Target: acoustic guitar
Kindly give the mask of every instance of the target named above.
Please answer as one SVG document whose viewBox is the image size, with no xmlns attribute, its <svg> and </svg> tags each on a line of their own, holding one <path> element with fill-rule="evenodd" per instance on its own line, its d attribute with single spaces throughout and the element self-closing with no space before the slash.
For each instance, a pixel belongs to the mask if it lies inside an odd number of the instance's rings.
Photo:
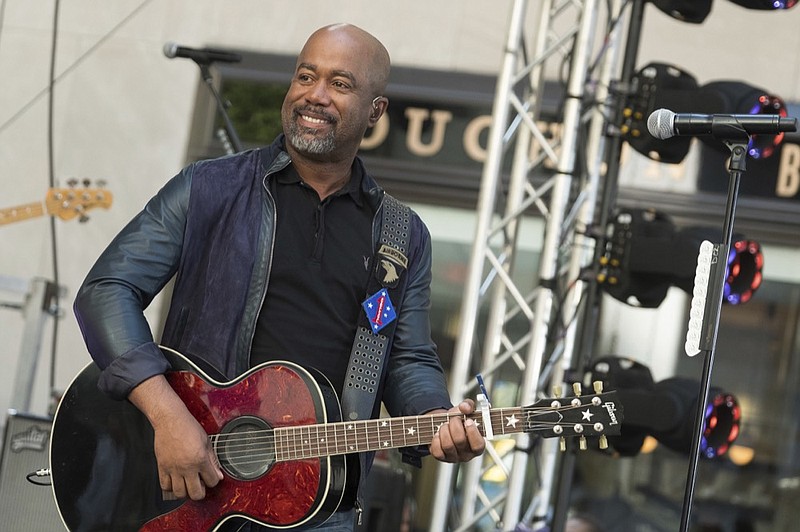
<svg viewBox="0 0 800 532">
<path fill-rule="evenodd" d="M 155 532 L 216 530 L 231 518 L 247 519 L 269 528 L 284 530 L 323 523 L 335 512 L 342 499 L 347 474 L 345 454 L 430 444 L 439 426 L 457 414 L 451 413 L 342 422 L 339 401 L 328 380 L 318 372 L 284 361 L 261 364 L 229 383 L 214 378 L 177 352 L 162 347 L 174 369 L 166 374 L 169 383 L 207 433 L 225 476 L 202 500 L 163 500 L 153 448 L 153 432 L 146 418 L 129 402 L 112 400 L 97 389 L 99 369 L 92 363 L 82 370 L 64 393 L 54 417 L 50 453 L 52 484 L 57 506 L 66 528 L 73 531 Z M 499 436 L 525 432 L 551 437 L 618 435 L 623 411 L 613 391 L 575 397 L 543 399 L 530 406 L 489 409 L 492 434 Z M 485 436 L 484 412 L 478 411 L 471 415 Z"/>
</svg>

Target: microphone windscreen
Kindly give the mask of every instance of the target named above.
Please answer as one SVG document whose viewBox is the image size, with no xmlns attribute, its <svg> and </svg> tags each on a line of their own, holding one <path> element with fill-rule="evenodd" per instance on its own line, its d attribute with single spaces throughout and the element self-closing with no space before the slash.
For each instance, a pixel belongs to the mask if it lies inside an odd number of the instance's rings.
<svg viewBox="0 0 800 532">
<path fill-rule="evenodd" d="M 655 111 L 649 116 L 647 124 L 648 130 L 653 137 L 661 140 L 668 139 L 674 136 L 674 125 L 675 113 L 669 110 L 661 108 Z"/>
</svg>

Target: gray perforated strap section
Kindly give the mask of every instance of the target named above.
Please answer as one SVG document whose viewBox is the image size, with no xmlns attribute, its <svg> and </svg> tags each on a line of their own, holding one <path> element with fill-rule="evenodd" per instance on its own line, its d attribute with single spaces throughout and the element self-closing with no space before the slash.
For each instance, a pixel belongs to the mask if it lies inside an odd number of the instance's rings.
<svg viewBox="0 0 800 532">
<path fill-rule="evenodd" d="M 370 419 L 382 377 L 384 363 L 391 345 L 397 319 L 390 323 L 377 333 L 373 333 L 365 313 L 361 312 L 352 348 L 342 394 L 343 413 L 345 420 Z M 402 272 L 396 282 L 389 284 L 383 284 L 386 278 L 377 276 L 375 267 L 371 268 L 371 273 L 366 289 L 366 294 L 371 295 L 386 288 L 398 316 L 407 281 L 405 273 L 410 240 L 411 209 L 386 193 L 383 199 L 381 232 L 377 247 L 387 253 L 386 247 L 390 247 L 389 258 L 396 262 L 396 271 Z"/>
<path fill-rule="evenodd" d="M 409 241 L 411 213 L 410 209 L 405 205 L 401 203 L 387 193 L 384 198 L 383 207 L 384 212 L 380 243 L 388 245 L 400 251 L 407 256 Z"/>
<path fill-rule="evenodd" d="M 345 384 L 344 394 L 352 399 L 353 404 L 372 404 L 379 386 L 383 362 L 387 350 L 388 338 L 382 334 L 375 334 L 369 329 L 365 327 L 359 327 L 355 337 L 347 374 Z M 361 416 L 354 410 L 346 414 L 350 420 L 355 420 Z"/>
</svg>

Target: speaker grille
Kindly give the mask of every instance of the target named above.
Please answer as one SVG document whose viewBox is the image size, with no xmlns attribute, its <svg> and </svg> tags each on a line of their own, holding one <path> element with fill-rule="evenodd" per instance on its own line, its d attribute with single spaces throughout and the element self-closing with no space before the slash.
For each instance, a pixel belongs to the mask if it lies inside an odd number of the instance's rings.
<svg viewBox="0 0 800 532">
<path fill-rule="evenodd" d="M 66 529 L 61 520 L 49 485 L 40 486 L 30 482 L 25 478 L 29 473 L 50 467 L 48 454 L 51 426 L 51 419 L 10 413 L 6 421 L 0 465 L 0 530 L 12 532 L 21 531 L 62 532 Z M 49 483 L 49 478 L 41 477 L 45 483 Z"/>
</svg>

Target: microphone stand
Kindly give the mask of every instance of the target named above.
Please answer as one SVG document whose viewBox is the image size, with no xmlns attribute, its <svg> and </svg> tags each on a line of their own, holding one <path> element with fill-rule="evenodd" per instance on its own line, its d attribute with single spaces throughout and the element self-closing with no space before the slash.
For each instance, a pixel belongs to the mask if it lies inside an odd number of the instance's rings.
<svg viewBox="0 0 800 532">
<path fill-rule="evenodd" d="M 230 145 L 226 144 L 225 139 L 222 139 L 227 151 L 229 154 L 242 151 L 242 145 L 234 126 L 229 116 L 226 111 L 227 107 L 221 98 L 213 83 L 213 79 L 209 70 L 210 62 L 203 62 L 195 60 L 201 71 L 201 75 L 209 90 L 212 94 L 215 100 L 218 111 L 222 116 Z"/>
<path fill-rule="evenodd" d="M 718 259 L 720 263 L 716 269 L 716 277 L 709 280 L 709 297 L 705 310 L 701 332 L 700 348 L 705 354 L 701 384 L 702 388 L 697 407 L 694 431 L 690 456 L 689 473 L 685 490 L 680 528 L 680 532 L 688 532 L 700 453 L 700 447 L 704 426 L 705 411 L 709 396 L 716 341 L 718 332 L 727 270 L 727 262 L 732 243 L 734 221 L 741 177 L 746 169 L 747 146 L 749 141 L 749 135 L 741 129 L 737 138 L 723 141 L 731 150 L 731 157 L 729 165 L 729 183 L 723 232 L 723 241 L 719 248 Z"/>
</svg>

